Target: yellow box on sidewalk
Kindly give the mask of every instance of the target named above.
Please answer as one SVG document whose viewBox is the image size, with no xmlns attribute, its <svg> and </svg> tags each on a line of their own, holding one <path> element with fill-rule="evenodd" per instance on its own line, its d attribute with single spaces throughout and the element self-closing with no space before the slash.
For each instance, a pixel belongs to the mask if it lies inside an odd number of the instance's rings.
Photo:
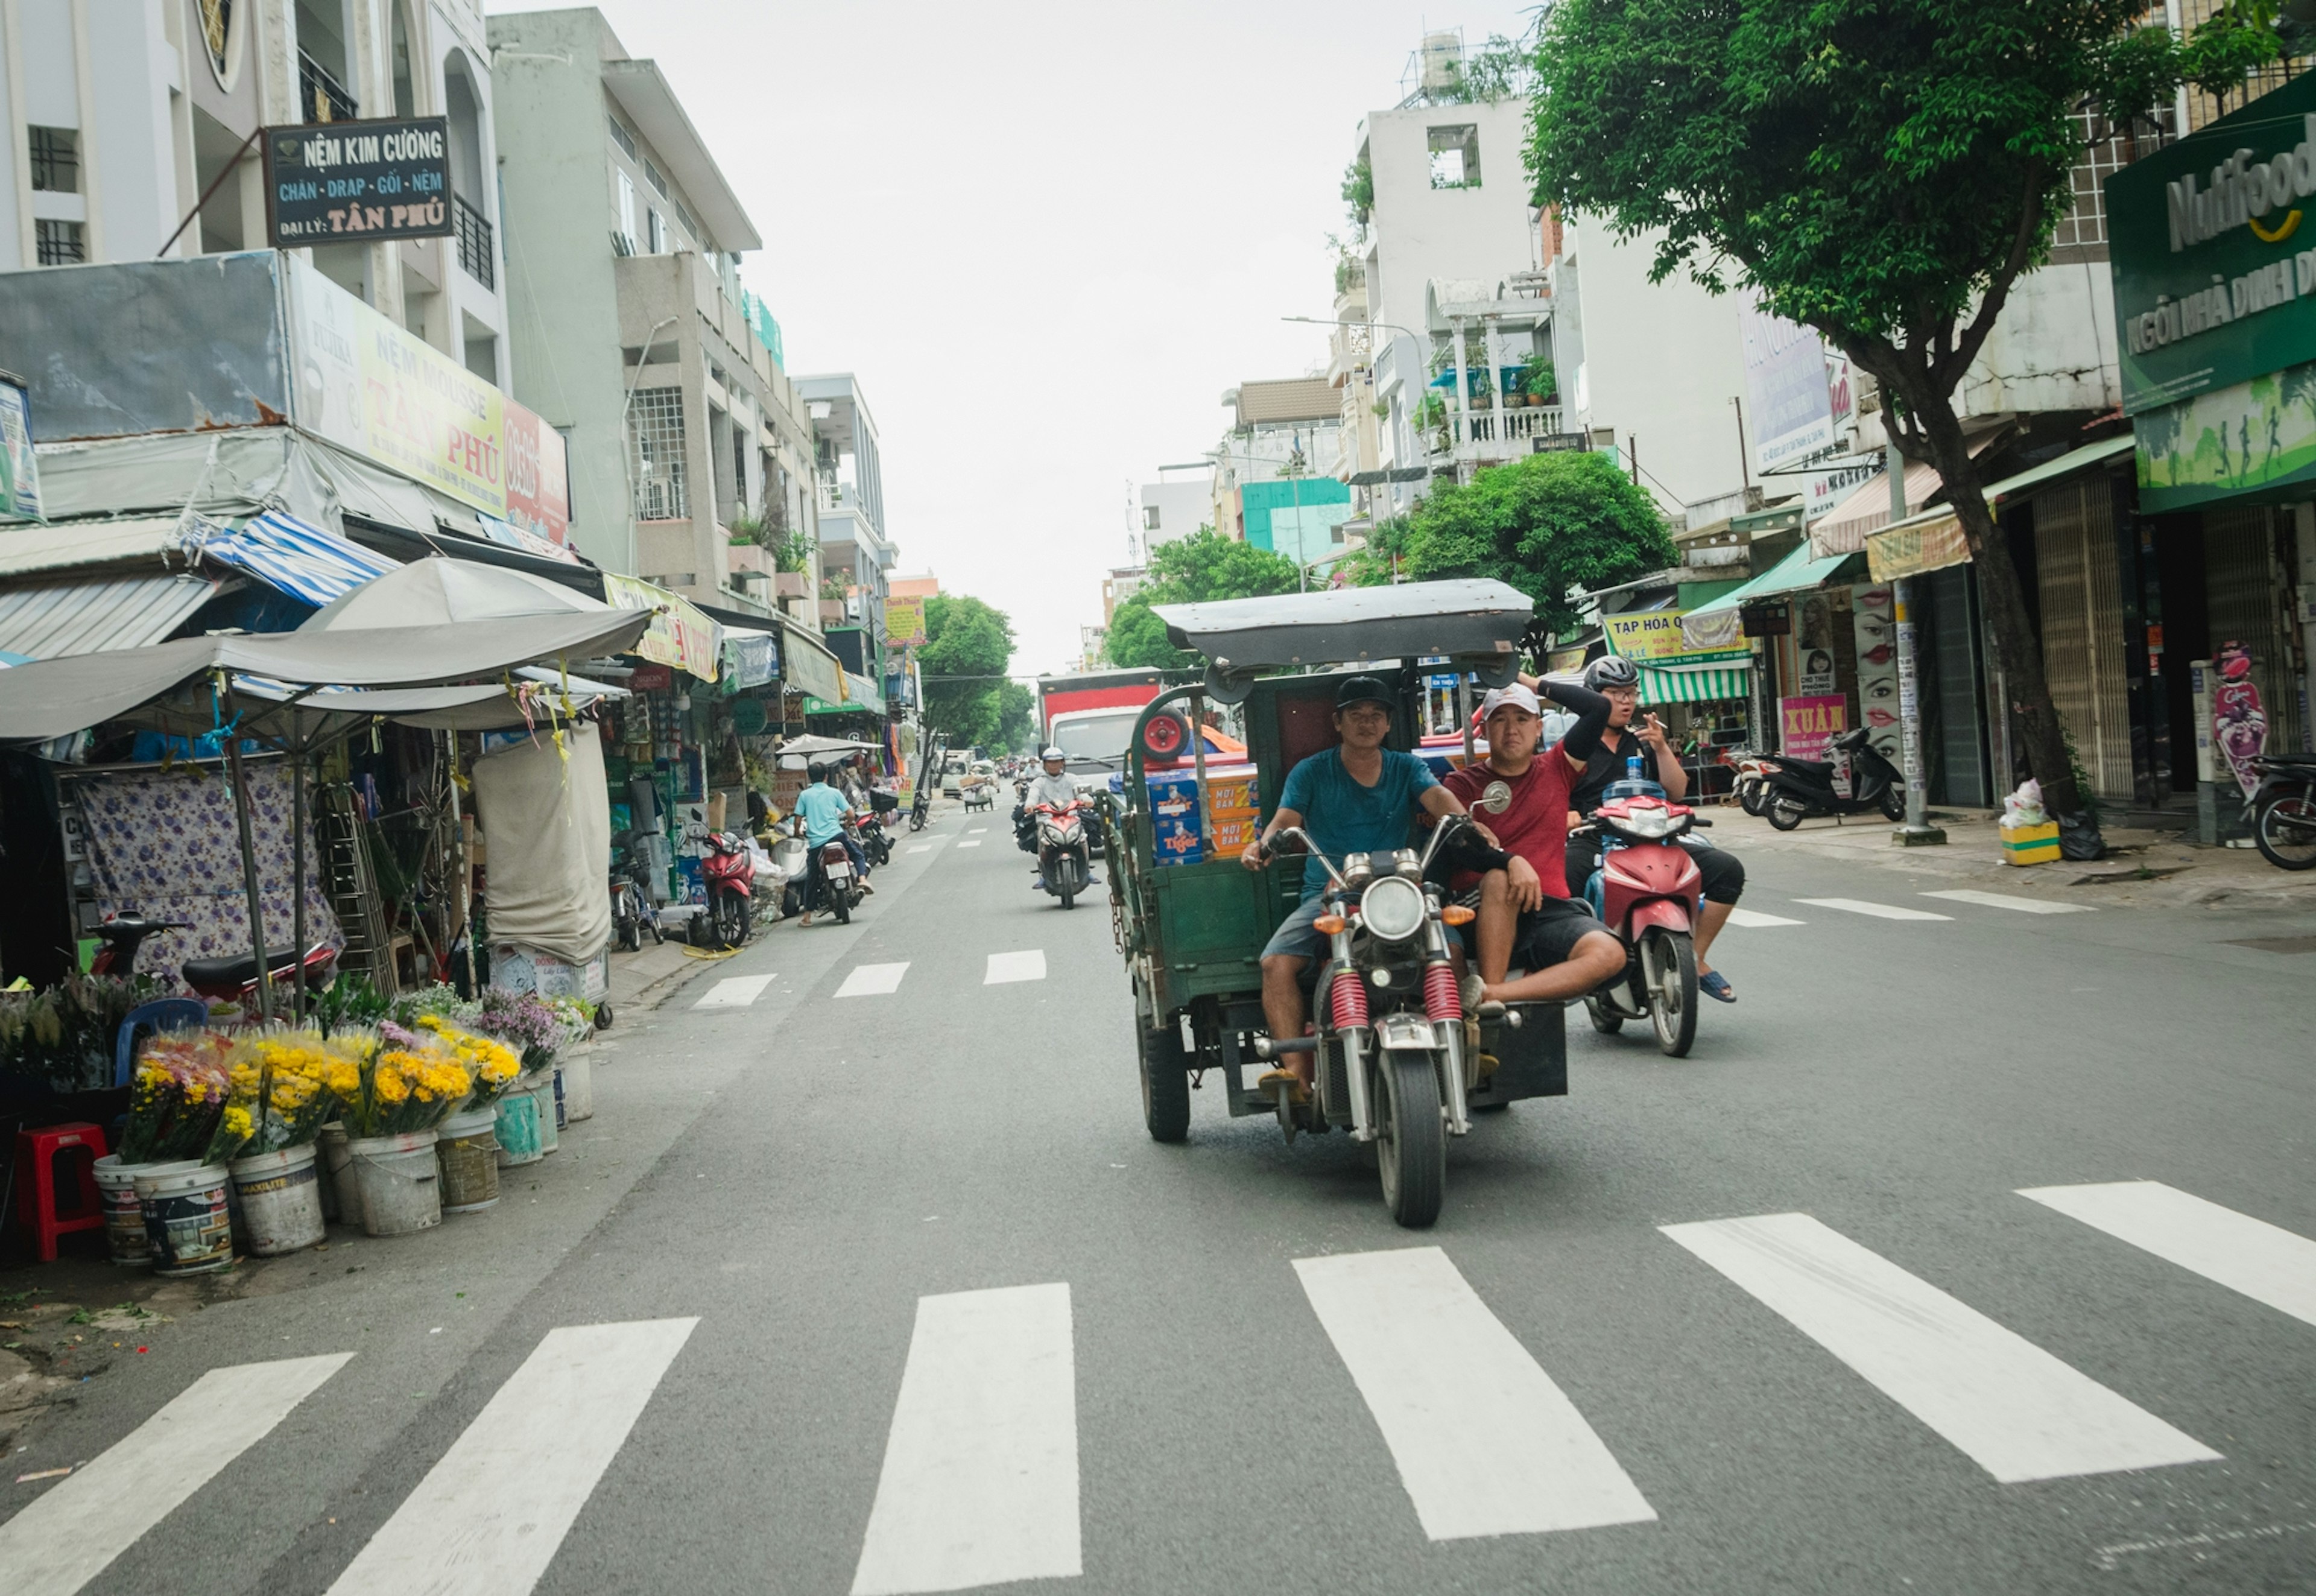
<svg viewBox="0 0 2316 1596">
<path fill-rule="evenodd" d="M 2057 860 L 2062 856 L 2058 840 L 2059 828 L 2054 821 L 2035 825 L 2018 826 L 2005 823 L 2000 825 L 2003 863 L 2014 866 L 2029 866 Z"/>
</svg>

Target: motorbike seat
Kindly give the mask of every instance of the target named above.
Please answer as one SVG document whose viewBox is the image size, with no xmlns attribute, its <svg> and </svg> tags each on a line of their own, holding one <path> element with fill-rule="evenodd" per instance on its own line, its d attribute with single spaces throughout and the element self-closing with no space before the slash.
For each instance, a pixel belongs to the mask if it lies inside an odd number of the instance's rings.
<svg viewBox="0 0 2316 1596">
<path fill-rule="evenodd" d="M 192 987 L 241 985 L 255 980 L 258 964 L 254 953 L 189 961 L 180 967 L 183 979 Z M 268 968 L 276 974 L 294 969 L 299 957 L 290 950 L 268 950 Z"/>
<path fill-rule="evenodd" d="M 1830 777 L 1834 768 L 1831 762 L 1807 760 L 1781 755 L 1777 757 L 1776 763 L 1782 769 L 1789 769 L 1797 773 L 1825 777 Z"/>
</svg>

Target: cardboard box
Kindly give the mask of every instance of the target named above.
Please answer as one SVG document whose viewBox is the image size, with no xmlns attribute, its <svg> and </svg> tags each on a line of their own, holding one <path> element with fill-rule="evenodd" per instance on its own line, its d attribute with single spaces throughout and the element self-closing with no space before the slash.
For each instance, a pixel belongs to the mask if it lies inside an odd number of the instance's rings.
<svg viewBox="0 0 2316 1596">
<path fill-rule="evenodd" d="M 2006 823 L 1999 825 L 2004 864 L 2016 866 L 2027 866 L 2056 861 L 2061 856 L 2056 822 L 2047 822 L 2038 825 L 2015 826 Z"/>
</svg>

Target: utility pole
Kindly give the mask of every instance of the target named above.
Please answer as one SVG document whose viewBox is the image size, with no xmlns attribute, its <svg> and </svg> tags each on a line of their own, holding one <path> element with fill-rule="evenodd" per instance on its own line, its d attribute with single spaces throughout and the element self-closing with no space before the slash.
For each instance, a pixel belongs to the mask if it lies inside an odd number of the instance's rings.
<svg viewBox="0 0 2316 1596">
<path fill-rule="evenodd" d="M 1893 841 L 1899 846 L 1939 845 L 1948 841 L 1944 831 L 1926 823 L 1926 789 L 1920 706 L 1917 632 L 1911 604 L 1911 578 L 1900 577 L 1893 581 L 1893 601 L 1899 683 L 1899 702 L 1905 798 L 1903 823 L 1893 832 Z M 1904 460 L 1893 444 L 1885 450 L 1885 470 L 1891 484 L 1891 525 L 1906 519 L 1908 500 L 1904 482 Z"/>
</svg>

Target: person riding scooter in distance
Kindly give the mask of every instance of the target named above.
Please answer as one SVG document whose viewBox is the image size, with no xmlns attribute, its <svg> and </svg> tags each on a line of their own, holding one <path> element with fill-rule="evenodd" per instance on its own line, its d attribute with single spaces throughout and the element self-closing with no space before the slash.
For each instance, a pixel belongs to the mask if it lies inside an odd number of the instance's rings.
<svg viewBox="0 0 2316 1596">
<path fill-rule="evenodd" d="M 1492 691 L 1483 700 L 1482 716 L 1490 752 L 1486 761 L 1450 771 L 1443 784 L 1495 833 L 1506 863 L 1477 876 L 1466 870 L 1450 877 L 1451 890 L 1465 891 L 1476 882 L 1481 895 L 1474 930 L 1483 1001 L 1539 1001 L 1568 998 L 1590 993 L 1625 971 L 1627 953 L 1610 928 L 1591 915 L 1581 899 L 1572 899 L 1563 867 L 1568 847 L 1565 819 L 1572 784 L 1582 773 L 1611 713 L 1608 699 L 1572 683 L 1546 682 L 1545 693 L 1580 717 L 1554 750 L 1537 752 L 1543 722 L 1537 693 L 1520 683 Z M 1508 970 L 1515 960 L 1528 973 L 1507 984 Z"/>
<path fill-rule="evenodd" d="M 856 811 L 842 791 L 828 783 L 829 768 L 815 762 L 808 768 L 809 785 L 799 794 L 794 812 L 804 826 L 810 887 L 799 923 L 804 928 L 812 925 L 814 905 L 828 896 L 828 885 L 819 852 L 827 843 L 842 840 L 852 861 L 856 878 L 866 892 L 869 889 L 865 878 L 865 861 L 858 847 L 843 832 L 843 819 Z"/>
<path fill-rule="evenodd" d="M 1051 805 L 1059 810 L 1076 801 L 1080 796 L 1073 781 L 1067 776 L 1065 754 L 1059 746 L 1048 746 L 1041 752 L 1042 772 L 1034 778 L 1015 813 L 1017 839 L 1033 856 L 1034 888 L 1043 891 L 1042 864 L 1034 861 L 1038 851 L 1035 817 L 1029 812 L 1040 805 Z"/>
<path fill-rule="evenodd" d="M 1658 718 L 1652 712 L 1635 727 L 1639 703 L 1639 673 L 1630 659 L 1608 655 L 1586 666 L 1583 685 L 1606 697 L 1611 706 L 1607 727 L 1572 790 L 1566 824 L 1572 832 L 1601 803 L 1608 786 L 1626 779 L 1628 757 L 1642 754 L 1643 773 L 1652 775 L 1671 802 L 1682 799 L 1689 782 Z M 1693 936 L 1700 990 L 1721 1002 L 1734 1003 L 1737 997 L 1727 978 L 1706 964 L 1706 953 L 1741 898 L 1745 882 L 1745 868 L 1733 855 L 1682 836 L 1679 843 L 1692 854 L 1702 877 L 1705 903 Z M 1581 892 L 1600 862 L 1601 844 L 1597 834 L 1571 838 L 1566 844 L 1565 876 L 1572 891 Z"/>
</svg>

